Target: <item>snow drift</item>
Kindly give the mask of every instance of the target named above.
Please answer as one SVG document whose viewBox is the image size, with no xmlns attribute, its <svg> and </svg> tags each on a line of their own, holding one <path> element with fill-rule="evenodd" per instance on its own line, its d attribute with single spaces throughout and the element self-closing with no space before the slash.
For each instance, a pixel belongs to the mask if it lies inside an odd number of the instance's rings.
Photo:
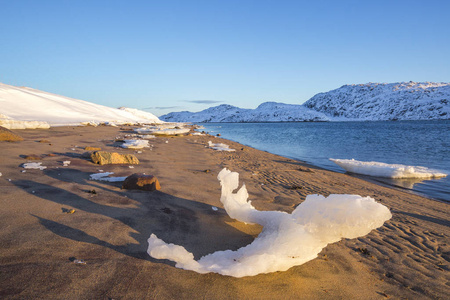
<svg viewBox="0 0 450 300">
<path fill-rule="evenodd" d="M 376 177 L 395 178 L 399 179 L 402 178 L 436 178 L 445 177 L 448 175 L 439 171 L 430 169 L 425 167 L 417 166 L 410 166 L 398 164 L 388 164 L 380 162 L 369 162 L 359 161 L 352 159 L 336 159 L 330 158 L 331 162 L 332 161 L 347 171 L 353 173 L 367 175 Z"/>
<path fill-rule="evenodd" d="M 66 126 L 79 125 L 83 123 L 95 124 L 106 123 L 124 124 L 129 123 L 133 124 L 140 123 L 163 123 L 157 117 L 150 113 L 128 108 L 117 109 L 80 100 L 62 96 L 26 87 L 17 87 L 0 83 L 0 125 L 10 129 L 43 128 L 47 128 L 51 126 Z"/>
<path fill-rule="evenodd" d="M 176 262 L 176 267 L 201 273 L 213 272 L 236 277 L 251 276 L 264 273 L 286 270 L 293 266 L 302 264 L 317 257 L 318 253 L 328 244 L 338 241 L 343 238 L 356 238 L 367 234 L 372 230 L 381 226 L 387 220 L 391 218 L 391 212 L 384 206 L 375 202 L 373 198 L 354 195 L 332 195 L 325 197 L 318 195 L 310 195 L 290 214 L 278 211 L 258 211 L 250 203 L 245 185 L 240 188 L 236 193 L 232 192 L 239 187 L 239 174 L 223 169 L 218 175 L 222 190 L 220 200 L 229 216 L 240 221 L 248 223 L 257 223 L 263 226 L 262 232 L 252 243 L 235 251 L 228 250 L 214 252 L 195 261 L 194 255 L 181 246 L 166 243 L 152 234 L 148 240 L 149 245 L 148 250 L 149 255 L 158 259 L 168 259 Z"/>
</svg>

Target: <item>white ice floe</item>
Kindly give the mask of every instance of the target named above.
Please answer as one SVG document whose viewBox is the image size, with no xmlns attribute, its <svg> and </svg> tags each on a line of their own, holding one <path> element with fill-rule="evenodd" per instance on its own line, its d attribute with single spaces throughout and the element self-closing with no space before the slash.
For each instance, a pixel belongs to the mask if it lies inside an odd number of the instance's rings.
<svg viewBox="0 0 450 300">
<path fill-rule="evenodd" d="M 23 168 L 28 169 L 36 169 L 43 170 L 47 168 L 46 166 L 41 166 L 42 162 L 32 162 L 30 163 L 24 163 L 22 166 Z"/>
<path fill-rule="evenodd" d="M 102 173 L 98 173 L 90 174 L 90 179 L 93 180 L 103 181 L 112 182 L 119 182 L 123 181 L 128 177 L 110 177 L 108 176 L 114 174 L 114 172 L 104 172 Z"/>
<path fill-rule="evenodd" d="M 393 178 L 434 178 L 445 177 L 448 175 L 439 171 L 430 169 L 425 167 L 417 166 L 410 166 L 398 164 L 388 164 L 380 162 L 369 162 L 359 161 L 352 159 L 336 159 L 330 158 L 330 160 L 349 172 L 366 175 L 378 177 Z"/>
<path fill-rule="evenodd" d="M 138 140 L 126 139 L 124 143 L 120 146 L 123 148 L 136 149 L 141 149 L 150 147 L 149 145 L 149 141 L 147 140 Z"/>
<path fill-rule="evenodd" d="M 171 123 L 169 124 L 163 124 L 156 126 L 148 126 L 140 128 L 134 130 L 140 134 L 164 135 L 171 135 L 184 134 L 189 132 L 190 128 L 185 127 L 184 128 L 185 124 L 179 123 Z"/>
<path fill-rule="evenodd" d="M 157 137 L 154 135 L 139 135 L 140 138 L 145 139 L 154 139 Z"/>
<path fill-rule="evenodd" d="M 230 146 L 222 143 L 213 143 L 210 141 L 208 141 L 208 146 L 213 149 L 219 151 L 225 151 L 232 152 L 236 150 L 228 147 Z"/>
<path fill-rule="evenodd" d="M 223 168 L 218 176 L 222 189 L 220 201 L 230 217 L 245 223 L 256 223 L 262 225 L 263 229 L 259 236 L 250 244 L 235 251 L 228 250 L 215 252 L 202 257 L 198 261 L 194 261 L 194 255 L 181 246 L 166 243 L 152 234 L 148 240 L 149 245 L 148 250 L 149 255 L 158 259 L 168 259 L 176 262 L 176 267 L 201 273 L 213 272 L 236 277 L 251 276 L 259 274 L 286 270 L 293 266 L 302 264 L 317 257 L 318 253 L 328 244 L 338 241 L 343 238 L 355 238 L 366 235 L 372 230 L 379 227 L 392 216 L 388 208 L 376 202 L 370 197 L 362 197 L 358 195 L 331 195 L 327 197 L 319 195 L 310 195 L 290 214 L 278 211 L 258 211 L 250 204 L 245 184 L 236 193 L 232 192 L 239 187 L 239 174 Z"/>
</svg>

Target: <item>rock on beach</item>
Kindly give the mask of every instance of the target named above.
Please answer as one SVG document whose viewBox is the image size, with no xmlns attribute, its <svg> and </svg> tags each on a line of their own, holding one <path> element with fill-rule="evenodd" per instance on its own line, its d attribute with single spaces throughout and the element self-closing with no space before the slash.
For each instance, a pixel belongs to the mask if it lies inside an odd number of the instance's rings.
<svg viewBox="0 0 450 300">
<path fill-rule="evenodd" d="M 131 154 L 121 154 L 114 152 L 100 151 L 95 151 L 90 155 L 92 162 L 102 165 L 111 164 L 139 164 L 139 161 L 136 156 L 135 156 Z"/>
<path fill-rule="evenodd" d="M 147 175 L 139 173 L 134 173 L 126 178 L 123 183 L 122 188 L 125 189 L 137 189 L 141 190 L 150 191 L 160 190 L 161 188 L 160 184 L 158 180 L 155 176 L 151 175 Z"/>
</svg>

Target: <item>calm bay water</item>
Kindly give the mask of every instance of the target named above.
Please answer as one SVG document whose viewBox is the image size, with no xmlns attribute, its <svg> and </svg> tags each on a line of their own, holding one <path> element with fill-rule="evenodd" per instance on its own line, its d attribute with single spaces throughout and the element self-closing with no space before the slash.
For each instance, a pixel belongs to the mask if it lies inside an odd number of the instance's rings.
<svg viewBox="0 0 450 300">
<path fill-rule="evenodd" d="M 415 166 L 422 166 L 439 170 L 449 175 L 444 178 L 428 180 L 399 180 L 385 179 L 366 176 L 357 176 L 370 180 L 410 190 L 427 197 L 450 202 L 450 119 L 441 121 L 412 121 L 346 122 L 313 122 L 291 123 L 210 123 L 202 124 L 207 132 L 214 134 L 220 133 L 225 138 L 262 150 L 287 157 L 304 161 L 323 168 L 343 173 L 345 171 L 329 160 L 329 158 L 352 159 L 363 161 L 374 161 L 392 164 L 401 164 Z"/>
</svg>

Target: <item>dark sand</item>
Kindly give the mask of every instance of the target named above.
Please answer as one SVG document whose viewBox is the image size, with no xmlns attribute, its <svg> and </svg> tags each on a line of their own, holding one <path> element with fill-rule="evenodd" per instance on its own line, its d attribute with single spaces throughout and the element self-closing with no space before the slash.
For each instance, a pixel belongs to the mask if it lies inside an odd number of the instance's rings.
<svg viewBox="0 0 450 300">
<path fill-rule="evenodd" d="M 8 299 L 233 299 L 445 299 L 450 295 L 449 256 L 449 205 L 404 192 L 373 184 L 351 176 L 328 171 L 211 136 L 160 137 L 150 142 L 155 148 L 141 151 L 116 148 L 113 140 L 132 131 L 111 127 L 58 127 L 47 130 L 16 130 L 26 140 L 16 143 L 0 142 L 0 204 L 0 298 Z M 290 212 L 310 194 L 357 194 L 374 198 L 391 209 L 393 216 L 384 226 L 361 238 L 343 241 L 327 246 L 316 259 L 286 271 L 241 278 L 235 278 L 211 273 L 201 274 L 176 268 L 172 262 L 152 259 L 147 253 L 147 240 L 152 232 L 165 241 L 181 245 L 197 257 L 219 250 L 237 249 L 250 243 L 259 232 L 261 227 L 242 224 L 228 217 L 220 204 L 220 188 L 216 175 L 224 167 L 240 173 L 240 178 L 247 186 L 253 206 L 261 210 L 279 210 Z M 115 172 L 114 176 L 127 176 L 136 172 L 157 175 L 162 187 L 161 191 L 151 192 L 121 190 L 121 183 L 89 181 L 89 175 L 100 170 Z M 103 150 L 135 154 L 141 162 L 132 169 L 128 165 L 100 166 L 80 157 L 85 146 L 102 147 Z M 22 171 L 21 164 L 27 162 L 22 156 L 32 154 L 40 155 L 55 154 L 39 160 L 47 169 Z M 236 152 L 219 152 L 205 147 L 209 140 L 229 144 Z M 83 259 L 87 264 L 74 264 L 73 259 Z M 62 167 L 63 160 L 71 160 L 70 166 Z M 76 209 L 74 214 L 63 213 L 69 209 Z M 219 211 L 213 211 L 211 206 L 219 207 Z"/>
</svg>

